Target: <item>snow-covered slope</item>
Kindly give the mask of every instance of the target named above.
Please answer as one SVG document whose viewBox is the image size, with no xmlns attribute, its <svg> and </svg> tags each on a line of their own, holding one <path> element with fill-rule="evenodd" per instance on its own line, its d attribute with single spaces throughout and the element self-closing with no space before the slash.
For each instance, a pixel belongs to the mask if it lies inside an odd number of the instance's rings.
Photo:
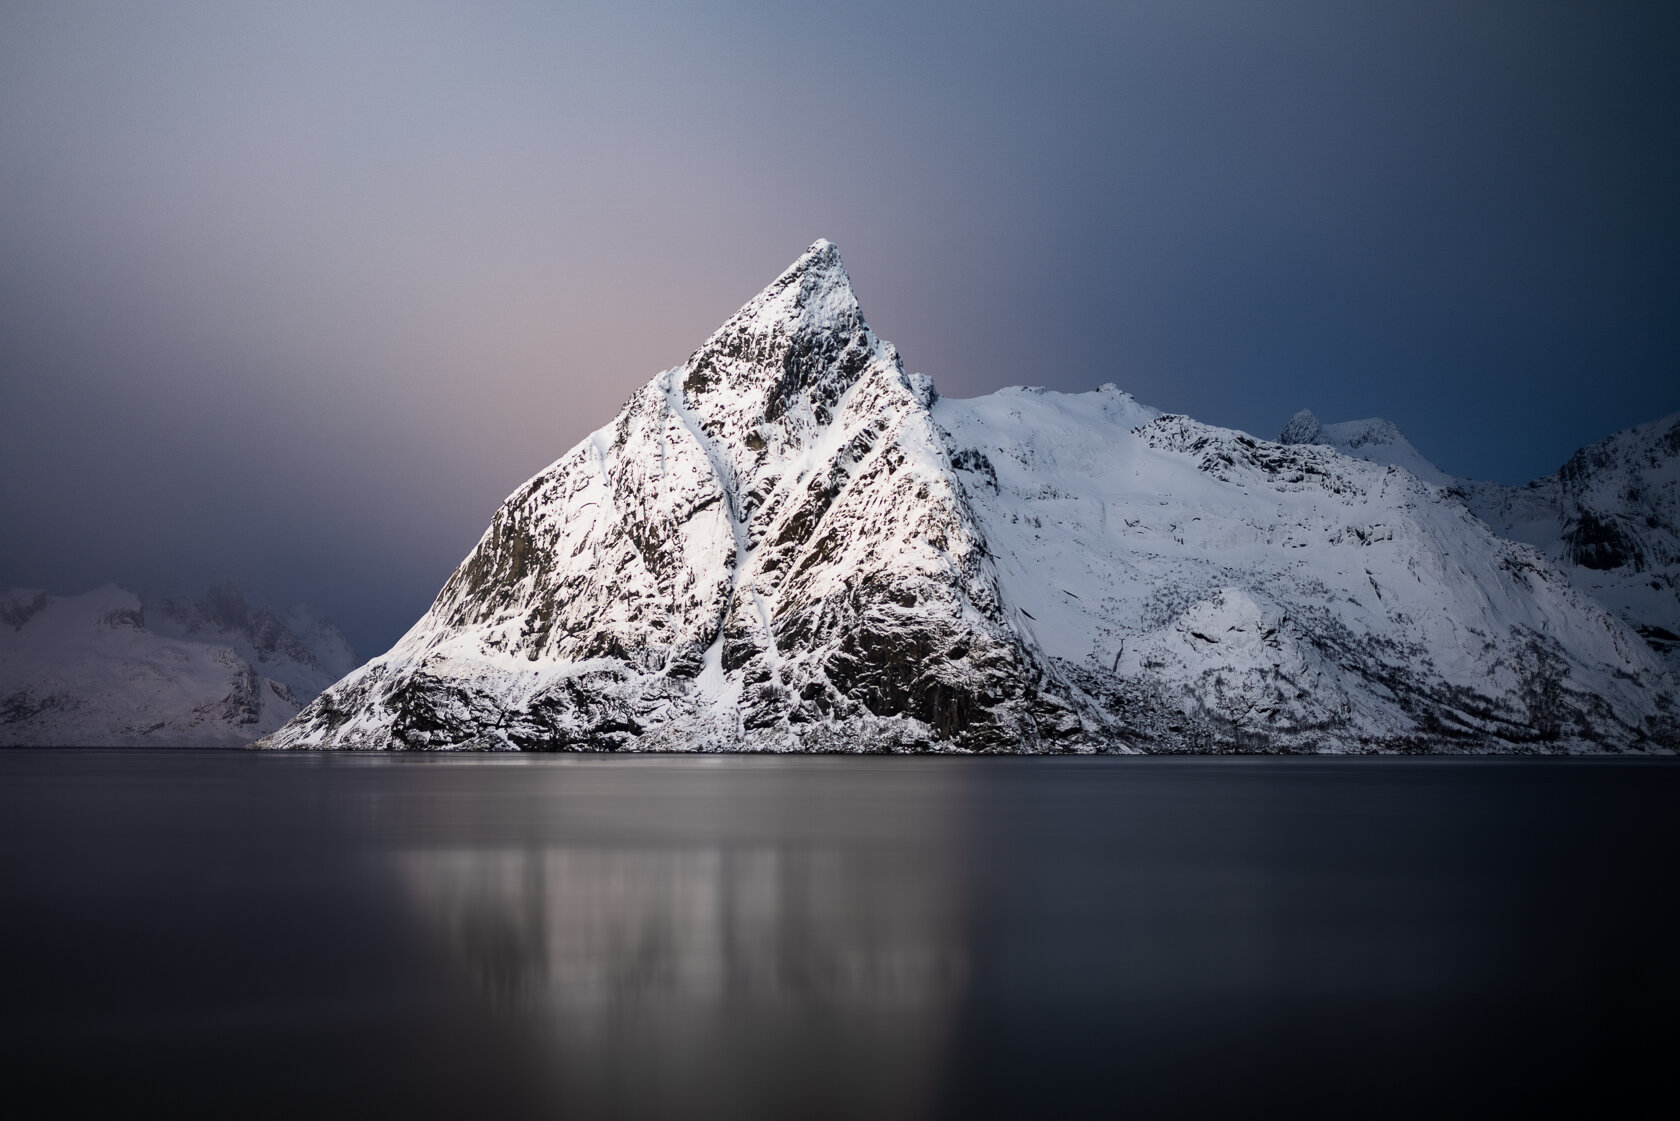
<svg viewBox="0 0 1680 1121">
<path fill-rule="evenodd" d="M 1534 550 L 1496 538 L 1459 503 L 1411 475 L 1314 446 L 1286 447 L 1147 409 L 1113 387 L 1075 396 L 1016 389 L 971 401 L 943 400 L 866 326 L 834 246 L 820 241 L 682 364 L 653 378 L 614 420 L 513 493 L 424 617 L 392 650 L 338 682 L 263 746 L 292 747 L 742 750 L 879 749 L 1083 750 L 1178 749 L 1358 750 L 1646 748 L 1672 744 L 1671 681 L 1641 641 L 1566 583 Z"/>
<path fill-rule="evenodd" d="M 1135 741 L 1159 746 L 1410 747 L 1638 742 L 1640 729 L 1667 726 L 1655 696 L 1673 687 L 1638 641 L 1528 549 L 1497 538 L 1459 504 L 1406 472 L 1348 458 L 1324 447 L 1277 445 L 1179 417 L 1153 416 L 1107 386 L 1084 396 L 1012 390 L 971 401 L 939 401 L 934 414 L 981 472 L 970 490 L 980 525 L 997 562 L 1005 601 L 1022 608 L 1035 647 L 1049 653 Z"/>
<path fill-rule="evenodd" d="M 247 603 L 236 589 L 223 583 L 202 599 L 144 599 L 130 591 L 109 585 L 70 598 L 17 588 L 0 596 L 0 745 L 139 745 L 238 746 L 281 726 L 324 688 L 355 665 L 356 659 L 344 637 L 326 621 L 301 610 L 284 617 Z"/>
<path fill-rule="evenodd" d="M 1490 483 L 1461 482 L 1458 489 L 1472 510 L 1504 536 L 1532 544 L 1560 566 L 1572 581 L 1631 624 L 1680 672 L 1680 413 L 1619 432 L 1577 452 L 1556 473 L 1519 488 Z"/>
<path fill-rule="evenodd" d="M 1379 419 L 1322 425 L 1305 410 L 1291 420 L 1280 437 L 1281 442 L 1327 444 L 1350 456 L 1405 468 L 1420 479 L 1446 487 L 1500 536 L 1532 545 L 1558 566 L 1571 583 L 1635 628 L 1655 650 L 1667 656 L 1671 670 L 1680 671 L 1680 413 L 1630 428 L 1576 452 L 1559 471 L 1520 487 L 1450 476 L 1420 455 L 1393 424 Z"/>
<path fill-rule="evenodd" d="M 423 619 L 391 650 L 334 687 L 269 744 L 387 747 L 834 747 L 947 742 L 989 747 L 1038 742 L 1046 716 L 1035 711 L 1034 670 L 997 592 L 994 575 L 928 406 L 932 386 L 905 373 L 895 350 L 867 328 L 835 247 L 820 241 L 679 366 L 658 375 L 608 424 L 513 494 Z M 1051 726 L 1067 715 L 1052 705 Z"/>
</svg>

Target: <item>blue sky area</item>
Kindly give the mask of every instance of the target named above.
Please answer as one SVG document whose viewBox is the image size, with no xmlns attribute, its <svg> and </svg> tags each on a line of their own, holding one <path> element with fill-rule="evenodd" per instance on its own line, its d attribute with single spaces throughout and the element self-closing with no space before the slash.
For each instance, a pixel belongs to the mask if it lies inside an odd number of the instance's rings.
<svg viewBox="0 0 1680 1121">
<path fill-rule="evenodd" d="M 1330 420 L 1386 415 L 1446 471 L 1517 482 L 1552 471 L 1579 445 L 1680 408 L 1680 6 L 1546 3 L 774 4 L 189 4 L 55 0 L 0 8 L 0 486 L 0 584 L 73 592 L 107 581 L 181 591 L 230 577 L 262 597 L 317 602 L 374 654 L 418 616 L 508 492 L 610 417 L 635 386 L 675 363 L 818 236 L 838 242 L 872 325 L 951 397 L 1025 383 L 1077 391 L 1112 380 L 1152 405 L 1270 437 L 1303 406 Z"/>
</svg>

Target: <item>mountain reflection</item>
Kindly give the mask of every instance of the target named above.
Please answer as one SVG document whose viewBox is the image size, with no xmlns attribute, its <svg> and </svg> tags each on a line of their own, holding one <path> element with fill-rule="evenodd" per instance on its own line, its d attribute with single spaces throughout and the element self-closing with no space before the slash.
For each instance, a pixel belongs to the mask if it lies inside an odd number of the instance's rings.
<svg viewBox="0 0 1680 1121">
<path fill-rule="evenodd" d="M 556 1090 L 570 1106 L 629 1116 L 834 1114 L 915 1115 L 926 1111 L 967 974 L 967 952 L 961 940 L 957 875 L 939 859 L 886 847 L 790 847 L 718 844 L 639 847 L 581 844 L 411 852 L 400 859 L 408 889 L 499 1016 L 524 1018 L 554 1067 Z"/>
<path fill-rule="evenodd" d="M 961 985 L 965 958 L 951 928 L 946 884 L 917 882 L 916 865 L 848 857 L 837 851 L 732 850 L 721 847 L 681 851 L 574 847 L 408 854 L 403 865 L 411 889 L 473 971 L 489 1001 L 502 1008 L 547 1006 L 573 1013 L 603 1013 L 644 1003 L 804 1002 L 909 1009 L 947 1001 Z"/>
</svg>

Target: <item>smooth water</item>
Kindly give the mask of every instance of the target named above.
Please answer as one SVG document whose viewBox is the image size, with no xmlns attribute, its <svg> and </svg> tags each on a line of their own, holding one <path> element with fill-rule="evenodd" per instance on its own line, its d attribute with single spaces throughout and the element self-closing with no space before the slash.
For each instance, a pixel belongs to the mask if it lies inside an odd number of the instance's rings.
<svg viewBox="0 0 1680 1121">
<path fill-rule="evenodd" d="M 394 757 L 128 751 L 0 751 L 0 1039 L 10 1101 L 37 1102 L 43 1115 L 350 1117 L 984 1117 L 1483 1114 L 1523 1107 L 1627 1108 L 1651 1091 L 1666 1096 L 1680 973 L 1675 960 L 1680 766 L 1648 762 L 1373 759 L 714 757 Z"/>
</svg>

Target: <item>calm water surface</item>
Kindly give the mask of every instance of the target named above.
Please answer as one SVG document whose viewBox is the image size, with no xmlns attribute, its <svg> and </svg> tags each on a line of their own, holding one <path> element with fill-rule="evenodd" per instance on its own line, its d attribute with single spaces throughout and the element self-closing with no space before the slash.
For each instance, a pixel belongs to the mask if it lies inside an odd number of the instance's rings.
<svg viewBox="0 0 1680 1121">
<path fill-rule="evenodd" d="M 133 751 L 0 751 L 0 1037 L 12 1100 L 48 1103 L 40 1115 L 351 1117 L 985 1117 L 1310 1115 L 1442 1116 L 1565 1104 L 1613 1112 L 1654 1091 L 1671 1101 L 1680 790 L 1680 766 L 1641 761 L 544 757 L 384 757 Z"/>
</svg>

